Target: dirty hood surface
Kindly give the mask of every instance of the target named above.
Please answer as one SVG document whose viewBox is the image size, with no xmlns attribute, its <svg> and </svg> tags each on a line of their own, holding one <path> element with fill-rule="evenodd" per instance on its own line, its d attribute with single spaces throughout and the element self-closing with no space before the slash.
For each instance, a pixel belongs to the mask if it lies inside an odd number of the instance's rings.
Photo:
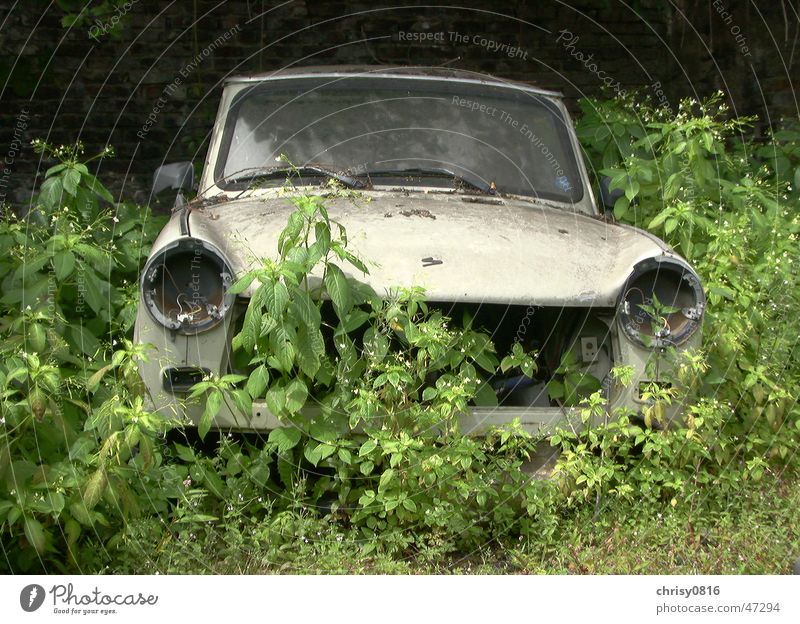
<svg viewBox="0 0 800 624">
<path fill-rule="evenodd" d="M 366 282 L 380 293 L 394 286 L 424 286 L 428 300 L 532 305 L 613 306 L 635 262 L 666 252 L 663 243 L 639 230 L 568 211 L 530 202 L 453 194 L 373 192 L 358 200 L 336 198 L 326 203 L 330 216 L 346 228 L 350 249 L 364 259 L 371 272 L 366 276 L 354 268 L 337 262 L 350 276 Z M 285 198 L 247 198 L 192 209 L 189 218 L 189 234 L 216 244 L 227 256 L 237 276 L 258 262 L 258 257 L 277 258 L 277 239 L 293 208 Z"/>
</svg>

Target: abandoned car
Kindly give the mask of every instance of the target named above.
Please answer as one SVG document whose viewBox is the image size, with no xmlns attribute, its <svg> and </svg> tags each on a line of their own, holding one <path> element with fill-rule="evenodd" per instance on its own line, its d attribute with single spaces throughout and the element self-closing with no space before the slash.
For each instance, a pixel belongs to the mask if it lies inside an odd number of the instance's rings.
<svg viewBox="0 0 800 624">
<path fill-rule="evenodd" d="M 535 376 L 497 375 L 489 379 L 497 404 L 473 406 L 461 416 L 461 430 L 468 434 L 517 419 L 528 432 L 549 431 L 575 410 L 550 392 L 547 386 L 565 360 L 596 383 L 610 408 L 624 407 L 641 414 L 648 398 L 644 389 L 655 377 L 648 360 L 668 346 L 678 351 L 698 347 L 705 300 L 700 280 L 689 265 L 656 236 L 606 217 L 596 202 L 567 109 L 558 93 L 466 72 L 437 68 L 302 68 L 227 80 L 195 200 L 186 203 L 180 193 L 194 186 L 190 163 L 170 164 L 157 170 L 153 190 L 179 189 L 173 215 L 155 243 L 141 278 L 141 299 L 135 327 L 135 340 L 156 346 L 152 357 L 140 367 L 154 409 L 174 410 L 197 423 L 204 405 L 184 400 L 194 384 L 206 377 L 244 371 L 234 362 L 231 346 L 255 287 L 233 295 L 228 287 L 262 257 L 276 257 L 278 236 L 293 208 L 286 196 L 287 175 L 297 191 L 325 187 L 331 179 L 356 190 L 362 201 L 336 195 L 326 203 L 330 216 L 346 228 L 351 249 L 372 263 L 368 275 L 353 271 L 352 276 L 382 294 L 395 287 L 423 286 L 428 301 L 454 319 L 466 312 L 490 334 L 501 358 L 516 342 L 539 357 Z M 236 414 L 224 403 L 212 424 L 221 429 L 269 430 L 282 422 L 257 398 L 250 414 Z M 632 383 L 620 384 L 611 370 L 622 365 L 632 367 Z M 602 204 L 614 205 L 606 187 Z"/>
</svg>

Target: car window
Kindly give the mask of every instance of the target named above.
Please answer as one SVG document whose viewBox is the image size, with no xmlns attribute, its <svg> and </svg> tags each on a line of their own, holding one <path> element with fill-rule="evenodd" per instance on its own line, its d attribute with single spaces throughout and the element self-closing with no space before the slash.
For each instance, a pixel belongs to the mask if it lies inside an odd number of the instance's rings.
<svg viewBox="0 0 800 624">
<path fill-rule="evenodd" d="M 282 153 L 296 166 L 314 164 L 354 173 L 434 169 L 451 171 L 468 179 L 480 179 L 506 193 L 535 196 L 568 203 L 577 202 L 584 196 L 578 167 L 564 118 L 555 103 L 543 95 L 510 87 L 430 80 L 354 77 L 335 79 L 319 77 L 261 83 L 239 93 L 228 114 L 215 174 L 218 183 L 243 171 L 276 166 Z"/>
</svg>

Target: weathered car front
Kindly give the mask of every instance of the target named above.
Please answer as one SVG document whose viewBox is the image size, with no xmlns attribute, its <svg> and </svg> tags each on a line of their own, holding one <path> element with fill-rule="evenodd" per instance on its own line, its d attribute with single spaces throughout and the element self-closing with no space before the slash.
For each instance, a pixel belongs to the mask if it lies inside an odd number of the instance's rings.
<svg viewBox="0 0 800 624">
<path fill-rule="evenodd" d="M 647 364 L 667 346 L 681 350 L 698 346 L 705 300 L 699 280 L 690 267 L 658 238 L 635 228 L 610 222 L 599 214 L 566 108 L 557 94 L 522 85 L 450 71 L 322 69 L 230 80 L 225 87 L 197 199 L 179 207 L 156 242 L 142 277 L 142 298 L 136 324 L 136 340 L 156 345 L 154 357 L 141 368 L 155 408 L 185 411 L 196 423 L 203 407 L 182 402 L 192 385 L 206 376 L 236 372 L 230 348 L 253 290 L 235 296 L 226 291 L 233 281 L 265 257 L 275 257 L 278 237 L 292 209 L 283 192 L 288 156 L 300 187 L 317 187 L 332 178 L 360 188 L 357 198 L 338 196 L 326 202 L 331 217 L 345 226 L 352 249 L 371 264 L 369 274 L 352 274 L 381 293 L 398 286 L 423 286 L 428 300 L 456 319 L 464 311 L 491 334 L 501 357 L 515 342 L 539 354 L 539 372 L 534 379 L 491 378 L 500 404 L 473 408 L 461 418 L 465 433 L 518 419 L 531 432 L 550 429 L 572 415 L 569 407 L 547 390 L 565 359 L 573 362 L 577 371 L 597 380 L 612 409 L 623 406 L 639 413 L 648 402 L 643 390 L 662 373 Z M 214 423 L 220 428 L 269 429 L 279 424 L 263 402 L 255 401 L 251 414 L 236 414 L 223 406 Z M 612 378 L 612 368 L 624 365 L 633 367 L 632 383 L 623 386 Z M 661 314 L 651 314 L 653 304 L 664 306 Z"/>
</svg>

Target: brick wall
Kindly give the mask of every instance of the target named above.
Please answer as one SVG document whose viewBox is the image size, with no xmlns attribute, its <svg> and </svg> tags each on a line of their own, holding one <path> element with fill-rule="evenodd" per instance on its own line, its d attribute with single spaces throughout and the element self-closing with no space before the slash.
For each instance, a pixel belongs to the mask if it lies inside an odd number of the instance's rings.
<svg viewBox="0 0 800 624">
<path fill-rule="evenodd" d="M 114 16 L 69 29 L 60 24 L 65 13 L 43 1 L 31 0 L 12 9 L 0 9 L 0 156 L 6 159 L 0 174 L 0 197 L 24 202 L 46 169 L 27 143 L 36 136 L 61 144 L 81 138 L 90 154 L 108 143 L 116 146 L 117 158 L 100 162 L 99 175 L 117 192 L 143 201 L 152 170 L 163 161 L 202 160 L 220 94 L 220 81 L 231 74 L 267 71 L 293 64 L 400 64 L 447 65 L 535 83 L 565 92 L 572 106 L 580 95 L 601 95 L 604 83 L 614 89 L 642 88 L 659 98 L 657 82 L 670 103 L 688 95 L 704 96 L 719 88 L 730 94 L 732 108 L 739 114 L 758 114 L 764 122 L 783 116 L 797 118 L 798 32 L 798 2 L 778 0 L 769 3 L 740 0 L 679 1 L 635 0 L 624 3 L 614 0 L 461 2 L 458 9 L 414 6 L 431 2 L 325 1 L 198 0 L 194 1 L 137 0 L 122 6 L 120 32 L 103 32 Z"/>
</svg>

